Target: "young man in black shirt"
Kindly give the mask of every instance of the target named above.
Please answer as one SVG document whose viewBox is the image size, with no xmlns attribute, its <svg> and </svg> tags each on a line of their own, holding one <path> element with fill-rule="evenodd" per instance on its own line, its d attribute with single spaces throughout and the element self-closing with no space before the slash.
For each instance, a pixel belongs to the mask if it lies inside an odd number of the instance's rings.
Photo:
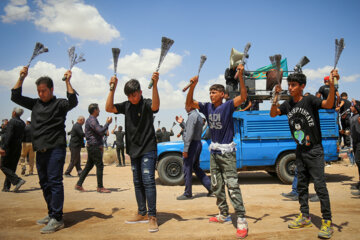
<svg viewBox="0 0 360 240">
<path fill-rule="evenodd" d="M 156 196 L 155 173 L 155 168 L 157 157 L 157 146 L 155 134 L 155 130 L 153 124 L 153 114 L 158 112 L 160 104 L 157 85 L 160 73 L 156 72 L 152 76 L 153 83 L 152 94 L 152 99 L 144 99 L 142 93 L 139 82 L 134 79 L 129 80 L 125 85 L 124 92 L 128 99 L 128 101 L 116 104 L 114 104 L 114 95 L 118 80 L 115 76 L 111 78 L 110 85 L 114 83 L 114 88 L 109 93 L 106 104 L 106 111 L 112 113 L 125 115 L 126 151 L 130 157 L 133 174 L 133 179 L 135 190 L 135 194 L 138 206 L 138 211 L 134 218 L 127 220 L 126 223 L 142 223 L 149 222 L 149 232 L 158 232 L 158 226 L 156 216 Z"/>
<path fill-rule="evenodd" d="M 116 124 L 113 130 L 112 131 L 112 135 L 113 133 L 116 137 L 116 147 L 117 157 L 119 162 L 117 166 L 118 167 L 125 166 L 125 162 L 124 147 L 124 140 L 125 132 L 122 131 L 122 126 L 120 126 L 118 127 L 118 131 L 115 131 L 117 127 L 117 125 Z M 122 161 L 121 163 L 121 159 L 122 157 Z"/>
<path fill-rule="evenodd" d="M 37 151 L 36 158 L 36 163 L 40 184 L 48 209 L 48 216 L 36 222 L 39 224 L 48 224 L 39 231 L 42 233 L 52 233 L 64 227 L 63 216 L 64 192 L 63 181 L 62 177 L 66 154 L 66 140 L 65 123 L 67 112 L 77 106 L 78 102 L 75 92 L 70 83 L 71 75 L 70 69 L 64 74 L 67 92 L 67 99 L 57 98 L 53 94 L 54 87 L 52 79 L 48 77 L 40 77 L 36 82 L 38 94 L 39 98 L 30 98 L 22 95 L 22 88 L 23 82 L 28 72 L 28 68 L 24 67 L 20 72 L 20 76 L 12 91 L 11 100 L 16 103 L 32 111 L 31 116 L 33 135 L 32 140 L 34 151 Z"/>
<path fill-rule="evenodd" d="M 322 216 L 322 225 L 320 230 L 318 236 L 322 238 L 331 238 L 333 231 L 331 221 L 331 213 L 329 196 L 325 181 L 324 166 L 325 166 L 319 115 L 319 108 L 331 109 L 334 104 L 335 89 L 334 84 L 334 78 L 340 79 L 337 70 L 333 70 L 330 75 L 329 86 L 329 93 L 327 99 L 323 100 L 311 95 L 307 96 L 303 96 L 303 90 L 306 85 L 306 76 L 301 73 L 290 74 L 287 79 L 288 83 L 288 89 L 292 98 L 285 101 L 280 105 L 273 103 L 270 112 L 271 118 L 280 115 L 287 115 L 289 123 L 290 130 L 294 139 L 297 144 L 296 153 L 296 162 L 298 174 L 298 183 L 297 188 L 299 196 L 300 209 L 301 213 L 295 220 L 290 222 L 288 227 L 293 229 L 297 228 L 308 227 L 312 225 L 310 218 L 308 201 L 309 195 L 308 187 L 311 178 L 313 179 L 316 192 L 320 200 Z M 277 84 L 276 89 L 277 94 L 281 92 L 281 87 Z"/>
</svg>

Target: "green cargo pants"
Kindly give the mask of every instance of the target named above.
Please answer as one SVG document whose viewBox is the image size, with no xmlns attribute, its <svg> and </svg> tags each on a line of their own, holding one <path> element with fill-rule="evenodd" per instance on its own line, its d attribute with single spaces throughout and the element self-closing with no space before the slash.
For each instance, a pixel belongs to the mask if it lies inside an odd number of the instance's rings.
<svg viewBox="0 0 360 240">
<path fill-rule="evenodd" d="M 242 218 L 245 217 L 245 208 L 243 202 L 241 191 L 238 182 L 238 178 L 236 164 L 236 152 L 232 152 L 223 154 L 211 153 L 210 158 L 210 163 L 211 181 L 212 189 L 217 198 L 217 205 L 219 209 L 221 214 L 225 216 L 229 215 L 229 208 L 226 201 L 225 184 L 227 187 L 230 201 L 234 208 L 237 216 Z"/>
</svg>

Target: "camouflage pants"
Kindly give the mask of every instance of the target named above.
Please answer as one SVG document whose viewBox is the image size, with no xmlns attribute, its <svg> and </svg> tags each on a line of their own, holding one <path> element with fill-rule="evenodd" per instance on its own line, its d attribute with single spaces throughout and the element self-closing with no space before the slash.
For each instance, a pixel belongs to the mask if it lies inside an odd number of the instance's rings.
<svg viewBox="0 0 360 240">
<path fill-rule="evenodd" d="M 238 183 L 238 178 L 236 164 L 236 152 L 221 154 L 211 153 L 210 159 L 210 163 L 211 181 L 212 189 L 217 198 L 217 205 L 222 215 L 227 216 L 229 213 L 229 208 L 226 201 L 225 184 L 227 187 L 230 201 L 234 208 L 235 212 L 238 217 L 245 217 L 245 209 L 239 184 Z"/>
</svg>

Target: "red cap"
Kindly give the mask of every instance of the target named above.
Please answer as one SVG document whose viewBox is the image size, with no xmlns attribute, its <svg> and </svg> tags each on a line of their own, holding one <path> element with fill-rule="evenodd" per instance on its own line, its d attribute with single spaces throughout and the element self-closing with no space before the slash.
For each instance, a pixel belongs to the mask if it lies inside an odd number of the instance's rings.
<svg viewBox="0 0 360 240">
<path fill-rule="evenodd" d="M 327 77 L 324 77 L 324 82 L 329 81 L 329 76 L 325 76 Z"/>
</svg>

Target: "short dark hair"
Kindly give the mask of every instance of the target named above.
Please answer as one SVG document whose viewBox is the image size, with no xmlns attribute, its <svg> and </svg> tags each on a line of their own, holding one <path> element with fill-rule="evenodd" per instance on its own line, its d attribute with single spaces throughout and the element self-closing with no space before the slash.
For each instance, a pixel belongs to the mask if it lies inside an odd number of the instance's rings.
<svg viewBox="0 0 360 240">
<path fill-rule="evenodd" d="M 91 114 L 97 109 L 99 108 L 97 103 L 91 103 L 88 108 L 88 112 Z"/>
<path fill-rule="evenodd" d="M 287 78 L 287 81 L 290 82 L 298 82 L 301 86 L 302 84 L 306 85 L 306 76 L 304 74 L 300 73 L 294 73 L 290 74 Z"/>
<path fill-rule="evenodd" d="M 340 96 L 343 97 L 348 97 L 347 93 L 346 92 L 342 92 Z"/>
<path fill-rule="evenodd" d="M 46 84 L 46 85 L 49 89 L 53 88 L 54 84 L 53 86 L 53 81 L 50 77 L 46 76 L 45 76 L 38 78 L 35 83 L 36 83 L 37 87 L 38 86 L 41 84 Z"/>
<path fill-rule="evenodd" d="M 214 85 L 210 86 L 209 91 L 215 90 L 218 91 L 225 93 L 225 89 L 223 85 L 221 84 L 212 84 Z"/>
<path fill-rule="evenodd" d="M 166 128 L 164 127 L 162 127 L 162 130 L 166 131 Z"/>
<path fill-rule="evenodd" d="M 139 81 L 135 79 L 132 79 L 127 82 L 126 83 L 124 87 L 124 92 L 126 96 L 128 96 L 133 93 L 139 91 L 141 91 L 141 89 Z"/>
</svg>

